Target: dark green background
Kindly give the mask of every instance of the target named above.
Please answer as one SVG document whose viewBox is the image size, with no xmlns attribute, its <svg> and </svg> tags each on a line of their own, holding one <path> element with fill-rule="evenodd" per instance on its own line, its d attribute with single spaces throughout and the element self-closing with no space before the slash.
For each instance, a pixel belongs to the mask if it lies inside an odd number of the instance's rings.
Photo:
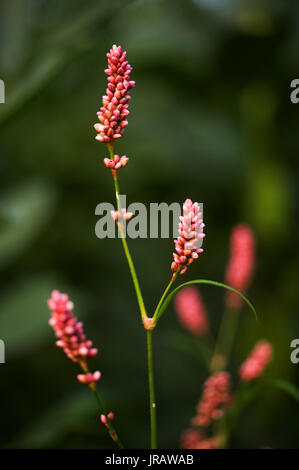
<svg viewBox="0 0 299 470">
<path fill-rule="evenodd" d="M 84 320 L 87 334 L 101 350 L 93 365 L 104 373 L 99 386 L 108 407 L 114 410 L 118 429 L 127 447 L 148 446 L 148 423 L 145 339 L 129 274 L 119 240 L 98 240 L 95 235 L 95 207 L 101 201 L 114 201 L 111 175 L 103 165 L 105 146 L 95 141 L 94 122 L 106 84 L 106 53 L 113 43 L 121 44 L 128 52 L 136 87 L 132 92 L 130 123 L 115 150 L 130 157 L 129 166 L 120 173 L 121 190 L 131 202 L 182 202 L 187 196 L 204 203 L 206 235 L 204 253 L 183 278 L 187 280 L 202 277 L 222 281 L 228 257 L 229 233 L 234 224 L 244 221 L 251 225 L 257 237 L 257 270 L 249 295 L 261 316 L 258 324 L 244 307 L 230 368 L 233 375 L 259 337 L 273 341 L 275 357 L 266 374 L 264 391 L 242 417 L 232 439 L 231 447 L 298 447 L 299 403 L 270 384 L 280 378 L 298 384 L 299 365 L 290 364 L 290 341 L 299 336 L 298 303 L 298 106 L 290 102 L 290 81 L 298 77 L 299 13 L 297 1 L 209 0 L 112 1 L 54 0 L 2 0 L 0 7 L 0 78 L 6 82 L 6 103 L 0 105 L 1 192 L 0 203 L 0 338 L 6 342 L 6 365 L 0 365 L 0 442 L 2 447 L 106 447 L 111 445 L 98 419 L 94 398 L 75 378 L 78 369 L 54 345 L 53 333 L 48 326 L 47 298 L 54 287 L 67 292 L 75 302 L 77 315 Z M 154 335 L 160 447 L 178 447 L 180 433 L 188 426 L 207 374 L 199 358 L 181 351 L 176 337 L 181 331 L 171 306 Z M 151 313 L 169 277 L 173 242 L 169 240 L 129 240 L 144 292 L 146 304 Z M 201 290 L 216 333 L 223 311 L 223 291 L 207 286 Z"/>
</svg>

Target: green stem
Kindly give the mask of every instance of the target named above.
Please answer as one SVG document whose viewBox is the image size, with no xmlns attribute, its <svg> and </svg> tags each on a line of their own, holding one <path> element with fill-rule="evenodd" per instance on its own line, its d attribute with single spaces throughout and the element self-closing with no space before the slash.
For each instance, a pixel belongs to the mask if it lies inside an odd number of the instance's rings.
<svg viewBox="0 0 299 470">
<path fill-rule="evenodd" d="M 157 315 L 162 304 L 168 292 L 176 278 L 176 272 L 172 277 L 163 294 L 157 306 L 153 317 L 154 321 L 156 321 Z"/>
<path fill-rule="evenodd" d="M 137 299 L 142 319 L 147 317 L 147 315 L 140 286 L 136 271 L 130 252 L 121 223 L 118 225 L 123 247 L 128 264 L 135 289 Z M 121 213 L 121 205 L 119 195 L 119 186 L 117 176 L 117 171 L 112 170 L 114 183 L 117 208 L 118 212 Z M 111 159 L 113 159 L 113 146 L 109 144 L 107 145 Z"/>
<path fill-rule="evenodd" d="M 103 403 L 99 394 L 96 388 L 97 387 L 90 387 L 94 394 L 100 409 L 101 413 L 105 415 L 107 423 L 107 427 L 109 432 L 110 437 L 111 437 L 118 447 L 118 448 L 123 449 L 124 447 L 118 436 L 116 431 L 114 427 L 105 410 Z"/>
<path fill-rule="evenodd" d="M 216 371 L 222 369 L 226 369 L 227 365 L 229 361 L 237 328 L 239 316 L 239 310 L 227 310 L 223 315 L 218 335 L 217 343 L 216 345 L 214 354 L 211 363 L 211 367 L 212 371 Z"/>
<path fill-rule="evenodd" d="M 93 393 L 99 406 L 100 412 L 105 415 L 107 424 L 107 428 L 110 436 L 115 443 L 118 447 L 118 448 L 123 449 L 124 447 L 118 436 L 116 431 L 110 419 L 109 418 L 102 400 L 97 390 L 96 385 L 95 383 L 90 383 L 89 387 Z M 79 362 L 80 365 L 82 369 L 86 374 L 90 372 L 85 362 Z"/>
<path fill-rule="evenodd" d="M 147 346 L 148 368 L 149 394 L 150 418 L 151 449 L 157 449 L 157 434 L 156 411 L 155 393 L 154 382 L 153 360 L 152 349 L 152 331 L 147 331 Z"/>
</svg>

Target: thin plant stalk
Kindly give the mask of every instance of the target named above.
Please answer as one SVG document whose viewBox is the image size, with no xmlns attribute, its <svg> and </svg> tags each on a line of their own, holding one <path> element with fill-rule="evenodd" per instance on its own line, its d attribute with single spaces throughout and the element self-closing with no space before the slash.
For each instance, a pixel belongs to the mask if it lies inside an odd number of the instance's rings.
<svg viewBox="0 0 299 470">
<path fill-rule="evenodd" d="M 142 319 L 148 316 L 147 315 L 140 286 L 136 271 L 130 252 L 125 236 L 123 229 L 121 224 L 118 224 L 119 229 L 121 237 L 123 247 L 128 264 L 135 289 L 137 299 L 139 306 Z M 113 178 L 114 182 L 115 194 L 117 206 L 117 210 L 121 213 L 121 206 L 119 196 L 119 187 L 117 175 L 117 171 L 113 171 Z M 108 144 L 107 145 L 111 159 L 113 159 L 113 146 Z"/>
<path fill-rule="evenodd" d="M 154 379 L 153 361 L 152 346 L 152 331 L 147 330 L 147 348 L 148 368 L 148 372 L 149 394 L 150 418 L 151 426 L 150 425 L 151 431 L 151 449 L 157 449 L 157 431 L 156 408 L 155 392 Z"/>
<path fill-rule="evenodd" d="M 163 294 L 157 306 L 153 316 L 154 322 L 156 321 L 157 315 L 162 304 L 168 292 L 176 278 L 177 274 L 176 272 L 172 277 Z"/>
<path fill-rule="evenodd" d="M 152 350 L 152 331 L 148 330 L 146 331 L 147 337 L 147 351 L 148 371 L 149 393 L 150 420 L 151 449 L 157 449 L 157 435 L 156 412 L 155 392 L 154 383 L 153 357 Z M 142 320 L 148 319 L 139 282 L 135 268 L 125 236 L 121 223 L 118 225 L 121 236 L 122 244 L 131 274 L 141 315 Z M 121 207 L 119 195 L 119 186 L 117 176 L 117 172 L 113 170 L 113 176 L 117 208 L 118 212 L 121 212 Z M 111 160 L 113 158 L 113 147 L 111 144 L 107 144 Z M 167 288 L 158 305 L 161 305 L 173 281 L 172 281 Z"/>
<path fill-rule="evenodd" d="M 110 436 L 117 446 L 118 448 L 123 449 L 124 447 L 122 443 L 119 438 L 114 426 L 109 418 L 102 400 L 98 391 L 95 383 L 88 384 L 95 397 L 101 413 L 105 415 L 107 426 L 108 431 Z M 89 370 L 86 364 L 82 361 L 80 361 L 80 365 L 82 369 L 85 373 L 89 373 Z"/>
<path fill-rule="evenodd" d="M 229 362 L 238 324 L 239 316 L 239 310 L 235 310 L 226 310 L 222 318 L 217 341 L 214 354 L 211 361 L 211 370 L 215 372 L 220 369 L 226 369 Z"/>
</svg>

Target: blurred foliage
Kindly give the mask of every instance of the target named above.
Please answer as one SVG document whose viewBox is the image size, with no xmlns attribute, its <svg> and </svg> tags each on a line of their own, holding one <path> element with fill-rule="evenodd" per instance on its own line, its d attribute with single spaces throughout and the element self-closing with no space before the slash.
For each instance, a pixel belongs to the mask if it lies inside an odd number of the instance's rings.
<svg viewBox="0 0 299 470">
<path fill-rule="evenodd" d="M 6 342 L 6 365 L 0 365 L 1 447 L 106 447 L 111 445 L 97 419 L 95 402 L 75 380 L 76 368 L 56 347 L 48 323 L 46 300 L 52 288 L 68 291 L 75 302 L 77 315 L 86 319 L 86 332 L 100 348 L 100 356 L 93 361 L 102 369 L 101 391 L 109 407 L 115 411 L 117 426 L 128 447 L 144 447 L 148 443 L 147 381 L 144 337 L 124 256 L 117 240 L 98 240 L 94 233 L 96 205 L 102 201 L 113 201 L 112 181 L 102 162 L 106 149 L 94 140 L 93 125 L 105 86 L 105 53 L 114 42 L 126 47 L 137 85 L 132 92 L 130 123 L 116 150 L 130 157 L 129 167 L 121 173 L 120 184 L 129 201 L 154 202 L 183 201 L 187 195 L 203 203 L 206 226 L 205 252 L 184 279 L 204 277 L 222 281 L 228 256 L 229 232 L 234 224 L 243 220 L 252 226 L 257 236 L 258 260 L 255 280 L 249 294 L 261 318 L 258 324 L 244 311 L 230 367 L 235 370 L 261 336 L 273 342 L 276 357 L 267 373 L 268 382 L 282 380 L 279 386 L 268 387 L 244 414 L 231 444 L 235 447 L 298 447 L 298 404 L 295 399 L 299 367 L 290 363 L 290 341 L 299 336 L 297 231 L 298 209 L 298 108 L 289 101 L 290 81 L 298 76 L 298 6 L 295 1 L 216 0 L 3 0 L 0 5 L 0 77 L 6 83 L 6 103 L 0 106 L 1 191 L 0 206 L 0 338 Z M 170 308 L 154 337 L 160 446 L 172 448 L 179 446 L 179 434 L 188 426 L 207 374 L 190 342 L 182 341 L 180 328 Z M 137 240 L 130 243 L 149 309 L 153 308 L 169 277 L 172 243 L 168 240 Z M 201 288 L 216 333 L 221 318 L 223 293 L 205 287 Z"/>
</svg>

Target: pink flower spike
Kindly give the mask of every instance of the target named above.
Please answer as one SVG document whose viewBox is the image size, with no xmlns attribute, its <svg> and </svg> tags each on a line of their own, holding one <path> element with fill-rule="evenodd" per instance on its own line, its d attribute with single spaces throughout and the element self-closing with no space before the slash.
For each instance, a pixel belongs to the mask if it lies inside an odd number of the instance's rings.
<svg viewBox="0 0 299 470">
<path fill-rule="evenodd" d="M 198 258 L 198 254 L 203 252 L 203 249 L 199 247 L 200 241 L 205 235 L 203 231 L 204 226 L 199 204 L 197 202 L 193 203 L 191 199 L 186 199 L 186 200 L 183 206 L 183 216 L 180 217 L 179 230 L 179 237 L 174 242 L 176 251 L 173 255 L 174 261 L 171 266 L 171 270 L 175 273 L 185 274 L 187 268 L 194 260 Z"/>
<path fill-rule="evenodd" d="M 183 327 L 190 331 L 194 335 L 198 336 L 203 335 L 209 330 L 209 322 L 207 312 L 201 298 L 200 292 L 194 287 L 185 287 L 176 295 L 175 300 L 175 306 L 178 318 Z"/>
<path fill-rule="evenodd" d="M 230 258 L 226 272 L 225 279 L 226 283 L 243 293 L 245 293 L 250 284 L 251 281 L 255 263 L 255 240 L 254 235 L 250 227 L 244 224 L 239 224 L 233 228 L 231 235 L 231 251 Z M 240 309 L 243 300 L 238 295 L 231 291 L 226 293 L 226 307 L 229 309 Z"/>
<path fill-rule="evenodd" d="M 69 299 L 67 295 L 55 290 L 51 293 L 51 297 L 48 301 L 48 305 L 51 312 L 51 316 L 49 322 L 50 326 L 52 327 L 57 338 L 56 345 L 64 350 L 65 354 L 74 362 L 82 361 L 86 362 L 90 358 L 97 354 L 97 349 L 92 347 L 93 345 L 92 341 L 87 340 L 83 330 L 83 324 L 77 320 L 73 313 L 74 304 Z"/>
<path fill-rule="evenodd" d="M 108 77 L 108 85 L 106 92 L 102 99 L 102 106 L 97 114 L 100 123 L 95 124 L 95 129 L 98 133 L 96 139 L 105 143 L 109 143 L 122 137 L 122 133 L 128 124 L 127 117 L 129 114 L 128 108 L 130 99 L 129 90 L 135 86 L 135 82 L 130 80 L 130 75 L 132 68 L 126 59 L 126 53 L 121 46 L 113 45 L 110 51 L 107 55 L 108 61 L 108 67 L 105 71 Z"/>
<path fill-rule="evenodd" d="M 262 374 L 267 364 L 271 361 L 272 355 L 272 347 L 270 343 L 264 340 L 257 343 L 250 355 L 241 366 L 239 370 L 239 373 L 241 380 L 247 382 L 257 378 Z"/>
</svg>

